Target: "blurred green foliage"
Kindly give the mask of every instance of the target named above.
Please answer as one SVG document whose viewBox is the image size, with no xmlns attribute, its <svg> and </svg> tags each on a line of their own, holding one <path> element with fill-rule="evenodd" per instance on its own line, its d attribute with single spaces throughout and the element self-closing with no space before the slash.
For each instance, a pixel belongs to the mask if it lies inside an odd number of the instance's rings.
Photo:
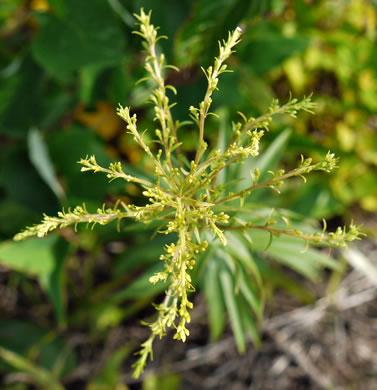
<svg viewBox="0 0 377 390">
<path fill-rule="evenodd" d="M 284 96 L 290 91 L 296 94 L 313 92 L 321 106 L 315 117 L 309 118 L 299 125 L 299 132 L 317 144 L 334 151 L 341 157 L 342 163 L 337 174 L 331 177 L 331 194 L 337 199 L 339 211 L 357 202 L 365 211 L 377 211 L 377 177 L 375 173 L 377 164 L 377 139 L 375 117 L 377 106 L 377 75 L 376 70 L 377 60 L 375 46 L 377 19 L 375 3 L 358 0 L 344 2 L 330 1 L 322 1 L 312 6 L 310 12 L 304 2 L 297 1 L 286 13 L 286 23 L 272 23 L 281 35 L 288 36 L 292 39 L 309 39 L 311 44 L 302 54 L 292 56 L 279 67 L 274 74 L 270 74 L 268 80 L 274 84 L 278 95 Z"/>
<path fill-rule="evenodd" d="M 180 67 L 181 73 L 168 73 L 168 81 L 178 89 L 177 106 L 173 111 L 177 119 L 186 120 L 189 106 L 200 101 L 205 90 L 205 79 L 199 65 L 207 66 L 216 53 L 217 41 L 225 37 L 228 30 L 240 25 L 244 31 L 243 40 L 232 60 L 233 73 L 224 76 L 214 100 L 214 108 L 232 120 L 231 113 L 239 110 L 250 116 L 264 113 L 274 96 L 286 101 L 291 91 L 296 96 L 313 94 L 320 106 L 315 116 L 303 115 L 294 123 L 283 118 L 266 138 L 264 151 L 256 164 L 266 171 L 281 161 L 290 166 L 302 152 L 316 157 L 330 149 L 341 157 L 340 169 L 331 178 L 313 177 L 306 186 L 286 188 L 282 198 L 264 192 L 251 201 L 289 209 L 288 214 L 315 218 L 334 217 L 348 213 L 352 204 L 372 213 L 377 210 L 377 61 L 376 50 L 377 4 L 360 0 L 346 1 L 258 0 L 181 1 L 165 0 L 2 0 L 0 6 L 0 237 L 1 284 L 19 299 L 19 309 L 0 302 L 5 314 L 0 322 L 0 358 L 7 362 L 0 366 L 1 374 L 25 370 L 33 382 L 46 389 L 45 374 L 54 384 L 78 367 L 77 352 L 70 345 L 68 336 L 75 328 L 88 332 L 96 343 L 104 342 L 107 330 L 137 316 L 162 290 L 160 286 L 151 286 L 147 278 L 163 265 L 157 262 L 165 238 L 148 239 L 157 227 L 122 226 L 120 234 L 113 225 L 94 231 L 64 231 L 47 239 L 13 243 L 10 238 L 25 226 L 38 222 L 43 212 L 53 216 L 60 208 L 85 202 L 89 209 L 104 201 L 112 202 L 119 198 L 141 203 L 139 188 L 117 182 L 108 184 L 102 176 L 80 173 L 76 161 L 93 153 L 102 164 L 121 159 L 129 171 L 145 177 L 151 169 L 125 133 L 115 111 L 116 104 L 131 105 L 138 113 L 141 127 L 154 129 L 153 116 L 145 100 L 151 89 L 146 85 L 134 85 L 143 74 L 139 40 L 131 33 L 134 28 L 133 14 L 142 7 L 153 10 L 153 21 L 170 40 L 160 42 L 169 62 Z M 283 270 L 286 265 L 315 281 L 320 275 L 318 264 L 337 268 L 337 264 L 320 252 L 309 250 L 304 266 L 300 257 L 301 244 L 290 239 L 276 241 L 267 249 L 272 261 L 261 254 L 269 240 L 257 231 L 249 242 L 234 233 L 227 252 L 216 248 L 200 262 L 195 278 L 209 302 L 209 322 L 212 341 L 222 336 L 228 312 L 239 349 L 244 351 L 248 334 L 255 343 L 259 343 L 257 330 L 266 297 L 255 294 L 253 284 L 268 283 L 267 293 L 281 287 L 304 303 L 314 298 Z M 88 389 L 127 389 L 121 383 L 121 361 L 131 353 L 133 346 L 128 344 L 116 351 L 88 385 Z M 179 388 L 179 378 L 148 378 L 143 388 Z M 208 141 L 213 144 L 222 143 L 216 136 L 219 125 L 224 136 L 229 129 L 214 119 L 209 122 Z M 196 140 L 182 130 L 183 150 L 190 155 L 196 146 Z M 6 389 L 28 389 L 15 383 Z M 237 287 L 242 292 L 235 297 L 231 292 Z"/>
</svg>

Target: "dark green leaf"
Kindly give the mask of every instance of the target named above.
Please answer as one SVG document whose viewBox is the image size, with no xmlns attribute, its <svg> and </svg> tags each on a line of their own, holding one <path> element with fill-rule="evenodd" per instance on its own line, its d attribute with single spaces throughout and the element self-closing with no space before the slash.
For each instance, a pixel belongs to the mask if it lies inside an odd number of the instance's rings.
<svg viewBox="0 0 377 390">
<path fill-rule="evenodd" d="M 11 238 L 22 229 L 26 226 L 35 223 L 39 223 L 40 215 L 22 203 L 13 200 L 9 198 L 0 201 L 0 234 L 5 236 L 5 238 Z"/>
<path fill-rule="evenodd" d="M 47 22 L 43 24 L 41 29 L 32 46 L 34 57 L 46 70 L 57 78 L 64 79 L 74 71 L 84 66 L 90 65 L 107 66 L 116 64 L 122 57 L 125 44 L 124 37 L 111 9 L 106 1 L 100 0 L 91 0 L 89 8 L 86 0 L 67 0 L 63 14 L 58 17 L 49 13 Z"/>
<path fill-rule="evenodd" d="M 9 78 L 4 81 L 0 79 L 2 84 L 1 92 L 0 117 L 0 133 L 12 137 L 24 137 L 32 126 L 38 127 L 43 117 L 43 104 L 44 100 L 43 96 L 46 91 L 45 76 L 39 67 L 34 63 L 30 57 L 26 57 L 22 62 L 18 71 Z"/>
<path fill-rule="evenodd" d="M 170 236 L 163 235 L 159 234 L 152 240 L 145 242 L 147 243 L 134 245 L 128 248 L 114 260 L 114 275 L 118 276 L 126 273 L 134 268 L 138 268 L 146 265 L 159 263 L 161 254 L 164 252 L 164 245 L 174 242 L 174 239 Z"/>
<path fill-rule="evenodd" d="M 125 299 L 136 299 L 152 297 L 163 291 L 167 288 L 167 283 L 160 282 L 154 285 L 150 283 L 149 279 L 156 273 L 163 270 L 163 262 L 160 262 L 146 270 L 141 276 L 124 289 L 113 295 L 111 299 L 112 302 L 119 302 Z"/>
<path fill-rule="evenodd" d="M 14 201 L 21 203 L 26 207 L 31 209 L 35 213 L 42 215 L 43 212 L 48 213 L 55 213 L 58 205 L 57 199 L 46 184 L 42 180 L 40 176 L 33 167 L 30 162 L 27 151 L 25 146 L 16 144 L 17 145 L 10 145 L 4 150 L 0 156 L 0 181 L 8 196 Z"/>
<path fill-rule="evenodd" d="M 89 130 L 75 126 L 63 132 L 55 133 L 48 139 L 49 152 L 57 171 L 65 181 L 67 192 L 71 197 L 75 197 L 77 203 L 88 199 L 97 200 L 102 200 L 109 186 L 108 181 L 105 174 L 81 173 L 81 166 L 76 162 L 88 155 L 96 155 L 97 161 L 102 165 L 107 166 L 111 162 L 110 158 L 106 155 L 103 142 L 97 137 L 95 133 Z M 118 183 L 114 182 L 114 186 L 122 182 L 118 181 Z"/>
</svg>

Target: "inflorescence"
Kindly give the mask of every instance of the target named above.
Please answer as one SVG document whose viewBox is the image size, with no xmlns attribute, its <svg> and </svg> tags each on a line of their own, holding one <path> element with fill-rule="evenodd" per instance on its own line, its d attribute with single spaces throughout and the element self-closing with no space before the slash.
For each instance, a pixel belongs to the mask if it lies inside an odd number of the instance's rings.
<svg viewBox="0 0 377 390">
<path fill-rule="evenodd" d="M 309 243 L 324 243 L 330 246 L 345 247 L 348 242 L 359 239 L 362 234 L 357 226 L 351 224 L 348 229 L 339 227 L 334 233 L 327 233 L 325 222 L 323 231 L 308 234 L 290 227 L 288 220 L 285 228 L 275 227 L 275 221 L 270 220 L 261 225 L 250 223 L 239 225 L 230 222 L 229 215 L 220 209 L 223 204 L 244 198 L 258 189 L 269 188 L 277 192 L 286 180 L 293 177 L 302 177 L 306 182 L 306 175 L 315 170 L 330 172 L 336 167 L 338 160 L 330 151 L 322 161 L 313 163 L 311 158 L 302 158 L 297 168 L 287 172 L 282 169 L 271 173 L 269 180 L 261 181 L 258 169 L 253 172 L 248 186 L 236 193 L 226 193 L 217 183 L 219 173 L 231 165 L 259 155 L 261 138 L 269 128 L 274 116 L 284 114 L 294 117 L 301 110 L 312 112 L 315 107 L 309 96 L 300 101 L 291 98 L 284 106 L 274 99 L 266 114 L 258 118 L 248 118 L 241 114 L 242 121 L 233 124 L 233 137 L 223 152 L 217 149 L 207 153 L 208 146 L 204 139 L 206 118 L 211 114 L 212 95 L 217 89 L 220 74 L 229 71 L 225 62 L 233 52 L 234 47 L 240 42 L 242 31 L 238 28 L 230 32 L 227 40 L 219 43 L 219 53 L 212 66 L 202 69 L 208 82 L 208 86 L 203 99 L 197 107 L 190 107 L 189 114 L 197 128 L 199 135 L 195 158 L 187 165 L 183 157 L 177 135 L 181 124 L 173 119 L 170 109 L 174 104 L 169 101 L 167 90 L 176 92 L 174 87 L 165 83 L 164 74 L 168 68 L 176 68 L 166 64 L 164 54 L 157 54 L 156 44 L 164 36 L 158 36 L 157 30 L 150 22 L 150 15 L 141 10 L 140 15 L 135 15 L 140 28 L 136 33 L 143 38 L 146 51 L 145 68 L 148 75 L 145 79 L 153 81 L 155 86 L 150 97 L 155 109 L 155 118 L 160 128 L 155 131 L 157 149 L 144 139 L 137 126 L 136 114 L 132 114 L 130 108 L 119 106 L 117 113 L 125 121 L 127 130 L 153 163 L 155 178 L 152 182 L 124 173 L 121 163 L 113 163 L 107 168 L 101 167 L 93 155 L 80 160 L 81 171 L 104 172 L 110 180 L 121 179 L 141 186 L 146 200 L 146 206 L 127 205 L 119 201 L 114 208 L 105 207 L 98 209 L 97 213 L 89 213 L 84 206 L 59 212 L 57 217 L 45 216 L 40 224 L 30 227 L 15 236 L 16 241 L 32 236 L 42 237 L 52 230 L 82 223 L 102 225 L 127 218 L 146 223 L 160 219 L 165 227 L 159 232 L 165 234 L 176 233 L 178 239 L 165 247 L 160 259 L 164 262 L 164 269 L 150 278 L 151 283 L 165 283 L 167 287 L 165 300 L 156 307 L 158 314 L 155 321 L 147 324 L 151 331 L 150 337 L 142 344 L 138 359 L 134 366 L 134 374 L 137 378 L 143 371 L 148 358 L 153 358 L 152 347 L 155 338 L 164 336 L 169 328 L 175 329 L 174 338 L 184 342 L 189 335 L 190 310 L 193 306 L 188 294 L 194 290 L 189 272 L 194 268 L 198 254 L 206 250 L 209 244 L 203 238 L 202 232 L 209 231 L 225 246 L 227 245 L 226 230 L 244 229 L 258 229 L 267 231 L 272 235 L 286 234 L 300 238 Z"/>
</svg>

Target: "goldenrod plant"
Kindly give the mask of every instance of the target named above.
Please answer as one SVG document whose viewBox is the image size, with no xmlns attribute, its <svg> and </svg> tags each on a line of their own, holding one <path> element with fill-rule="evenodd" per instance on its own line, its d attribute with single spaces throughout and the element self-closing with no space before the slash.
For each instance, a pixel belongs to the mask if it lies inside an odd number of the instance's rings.
<svg viewBox="0 0 377 390">
<path fill-rule="evenodd" d="M 266 214 L 260 210 L 253 210 L 247 202 L 248 196 L 262 189 L 270 189 L 279 194 L 282 185 L 290 178 L 298 177 L 306 181 L 306 176 L 313 171 L 332 172 L 339 160 L 330 152 L 318 163 L 302 156 L 296 168 L 287 172 L 283 169 L 268 172 L 266 180 L 257 167 L 244 179 L 245 187 L 233 193 L 229 191 L 229 185 L 220 177 L 232 166 L 243 163 L 258 156 L 260 152 L 260 142 L 275 116 L 285 114 L 295 118 L 297 113 L 302 110 L 312 112 L 315 105 L 309 96 L 300 101 L 292 98 L 283 106 L 275 99 L 266 113 L 258 118 L 248 118 L 240 112 L 240 121 L 232 124 L 232 135 L 229 143 L 221 149 L 207 144 L 205 140 L 206 119 L 211 115 L 212 96 L 217 89 L 220 74 L 230 71 L 225 63 L 241 39 L 242 30 L 238 27 L 229 34 L 227 39 L 219 43 L 219 53 L 212 66 L 202 70 L 209 84 L 203 98 L 198 106 L 189 108 L 192 125 L 197 127 L 198 140 L 195 157 L 189 162 L 182 150 L 179 138 L 180 122 L 173 119 L 168 91 L 176 92 L 174 86 L 165 84 L 165 75 L 168 68 L 178 69 L 166 64 L 164 55 L 158 52 L 157 43 L 161 38 L 151 21 L 151 13 L 141 12 L 136 16 L 140 29 L 134 32 L 142 37 L 147 54 L 145 61 L 146 80 L 155 84 L 150 99 L 154 106 L 155 120 L 159 125 L 153 141 L 149 141 L 138 127 L 136 114 L 128 107 L 119 106 L 118 115 L 125 121 L 127 130 L 137 144 L 146 154 L 154 166 L 154 180 L 143 179 L 127 174 L 120 163 L 113 163 L 107 168 L 100 166 L 93 155 L 80 160 L 81 171 L 104 172 L 110 180 L 121 179 L 141 186 L 147 203 L 141 206 L 119 202 L 113 207 L 104 205 L 95 213 L 88 212 L 85 205 L 59 212 L 56 217 L 45 216 L 40 224 L 30 227 L 15 236 L 15 240 L 20 240 L 33 236 L 43 237 L 53 230 L 83 223 L 103 225 L 128 218 L 147 224 L 157 221 L 161 223 L 158 232 L 165 235 L 173 234 L 176 239 L 164 248 L 160 259 L 164 265 L 163 270 L 150 277 L 150 284 L 165 283 L 166 295 L 162 303 L 156 305 L 157 317 L 153 322 L 147 324 L 151 331 L 150 337 L 142 344 L 138 359 L 134 366 L 134 376 L 138 377 L 144 370 L 148 357 L 153 358 L 153 343 L 155 339 L 165 336 L 169 328 L 173 329 L 175 339 L 185 342 L 189 334 L 190 310 L 194 307 L 189 294 L 194 290 L 191 276 L 201 252 L 207 252 L 218 241 L 224 248 L 237 231 L 245 234 L 249 231 L 260 230 L 267 232 L 271 238 L 286 235 L 301 239 L 306 243 L 325 244 L 331 247 L 346 247 L 348 242 L 360 239 L 362 234 L 355 224 L 328 233 L 324 222 L 322 230 L 305 232 L 292 225 L 285 213 L 272 209 Z M 219 277 L 228 295 L 224 298 L 231 300 L 236 288 L 230 290 L 226 273 Z M 239 287 L 248 302 L 254 306 L 247 279 L 244 285 L 240 282 Z M 305 253 L 301 259 L 305 262 Z"/>
</svg>

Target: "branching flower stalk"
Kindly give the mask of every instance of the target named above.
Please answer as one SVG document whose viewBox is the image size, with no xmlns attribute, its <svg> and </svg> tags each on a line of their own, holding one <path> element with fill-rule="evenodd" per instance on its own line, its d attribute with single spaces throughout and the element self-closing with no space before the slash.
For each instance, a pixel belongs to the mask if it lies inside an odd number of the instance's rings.
<svg viewBox="0 0 377 390">
<path fill-rule="evenodd" d="M 261 181 L 258 169 L 253 172 L 249 185 L 237 193 L 225 193 L 223 187 L 217 185 L 218 174 L 232 164 L 239 163 L 259 155 L 260 140 L 268 129 L 274 116 L 284 114 L 294 117 L 301 110 L 312 112 L 314 105 L 309 96 L 302 100 L 292 99 L 282 106 L 274 99 L 267 113 L 258 118 L 247 118 L 240 112 L 241 121 L 233 124 L 233 137 L 223 152 L 215 149 L 208 153 L 204 138 L 206 118 L 211 114 L 212 95 L 217 88 L 219 76 L 225 72 L 229 72 L 225 63 L 240 40 L 242 33 L 240 27 L 230 32 L 227 40 L 219 43 L 219 56 L 215 58 L 214 65 L 203 70 L 208 82 L 208 87 L 203 100 L 197 108 L 190 106 L 190 116 L 198 127 L 199 139 L 195 158 L 188 166 L 184 165 L 178 139 L 179 121 L 174 122 L 167 91 L 176 92 L 174 86 L 166 85 L 164 75 L 167 68 L 175 68 L 165 64 L 164 54 L 157 54 L 156 43 L 163 37 L 157 35 L 157 30 L 150 22 L 150 15 L 142 11 L 136 16 L 140 29 L 136 33 L 143 38 L 147 54 L 145 61 L 146 79 L 154 82 L 156 86 L 150 97 L 155 109 L 155 119 L 161 127 L 155 131 L 158 148 L 152 147 L 143 137 L 137 126 L 136 114 L 131 114 L 130 108 L 119 106 L 117 113 L 125 121 L 127 130 L 153 163 L 155 180 L 149 181 L 135 177 L 124 172 L 121 163 L 113 163 L 107 168 L 101 167 L 93 155 L 80 160 L 81 171 L 104 172 L 110 180 L 120 179 L 140 185 L 146 198 L 145 206 L 127 205 L 120 201 L 113 207 L 104 206 L 95 213 L 88 212 L 84 205 L 58 213 L 57 217 L 45 216 L 40 224 L 30 227 L 15 236 L 16 241 L 33 236 L 42 237 L 53 230 L 83 223 L 104 225 L 113 221 L 120 221 L 127 218 L 145 223 L 160 220 L 163 226 L 159 233 L 179 235 L 177 241 L 165 246 L 164 251 L 160 258 L 164 263 L 164 270 L 150 277 L 150 283 L 166 283 L 166 299 L 156 307 L 158 314 L 155 321 L 147 324 L 151 330 L 151 336 L 142 344 L 139 358 L 134 366 L 134 376 L 138 377 L 143 371 L 149 356 L 153 357 L 153 341 L 164 336 L 169 329 L 174 329 L 174 338 L 185 342 L 189 334 L 190 311 L 193 306 L 188 294 L 194 290 L 190 274 L 195 265 L 198 254 L 206 250 L 209 244 L 201 238 L 204 231 L 211 232 L 223 245 L 227 245 L 226 230 L 262 229 L 274 236 L 284 234 L 300 238 L 309 243 L 324 243 L 330 246 L 346 246 L 348 242 L 359 239 L 362 234 L 357 226 L 352 224 L 349 228 L 338 228 L 335 233 L 327 233 L 325 225 L 322 232 L 309 234 L 290 228 L 288 219 L 283 218 L 287 225 L 285 229 L 277 227 L 272 219 L 261 225 L 251 223 L 235 224 L 226 212 L 226 204 L 246 197 L 251 193 L 262 188 L 270 188 L 277 192 L 286 179 L 299 176 L 306 181 L 306 175 L 313 171 L 331 172 L 339 161 L 330 151 L 322 161 L 315 163 L 303 157 L 298 167 L 288 172 L 281 170 L 272 173 L 269 180 Z"/>
</svg>

